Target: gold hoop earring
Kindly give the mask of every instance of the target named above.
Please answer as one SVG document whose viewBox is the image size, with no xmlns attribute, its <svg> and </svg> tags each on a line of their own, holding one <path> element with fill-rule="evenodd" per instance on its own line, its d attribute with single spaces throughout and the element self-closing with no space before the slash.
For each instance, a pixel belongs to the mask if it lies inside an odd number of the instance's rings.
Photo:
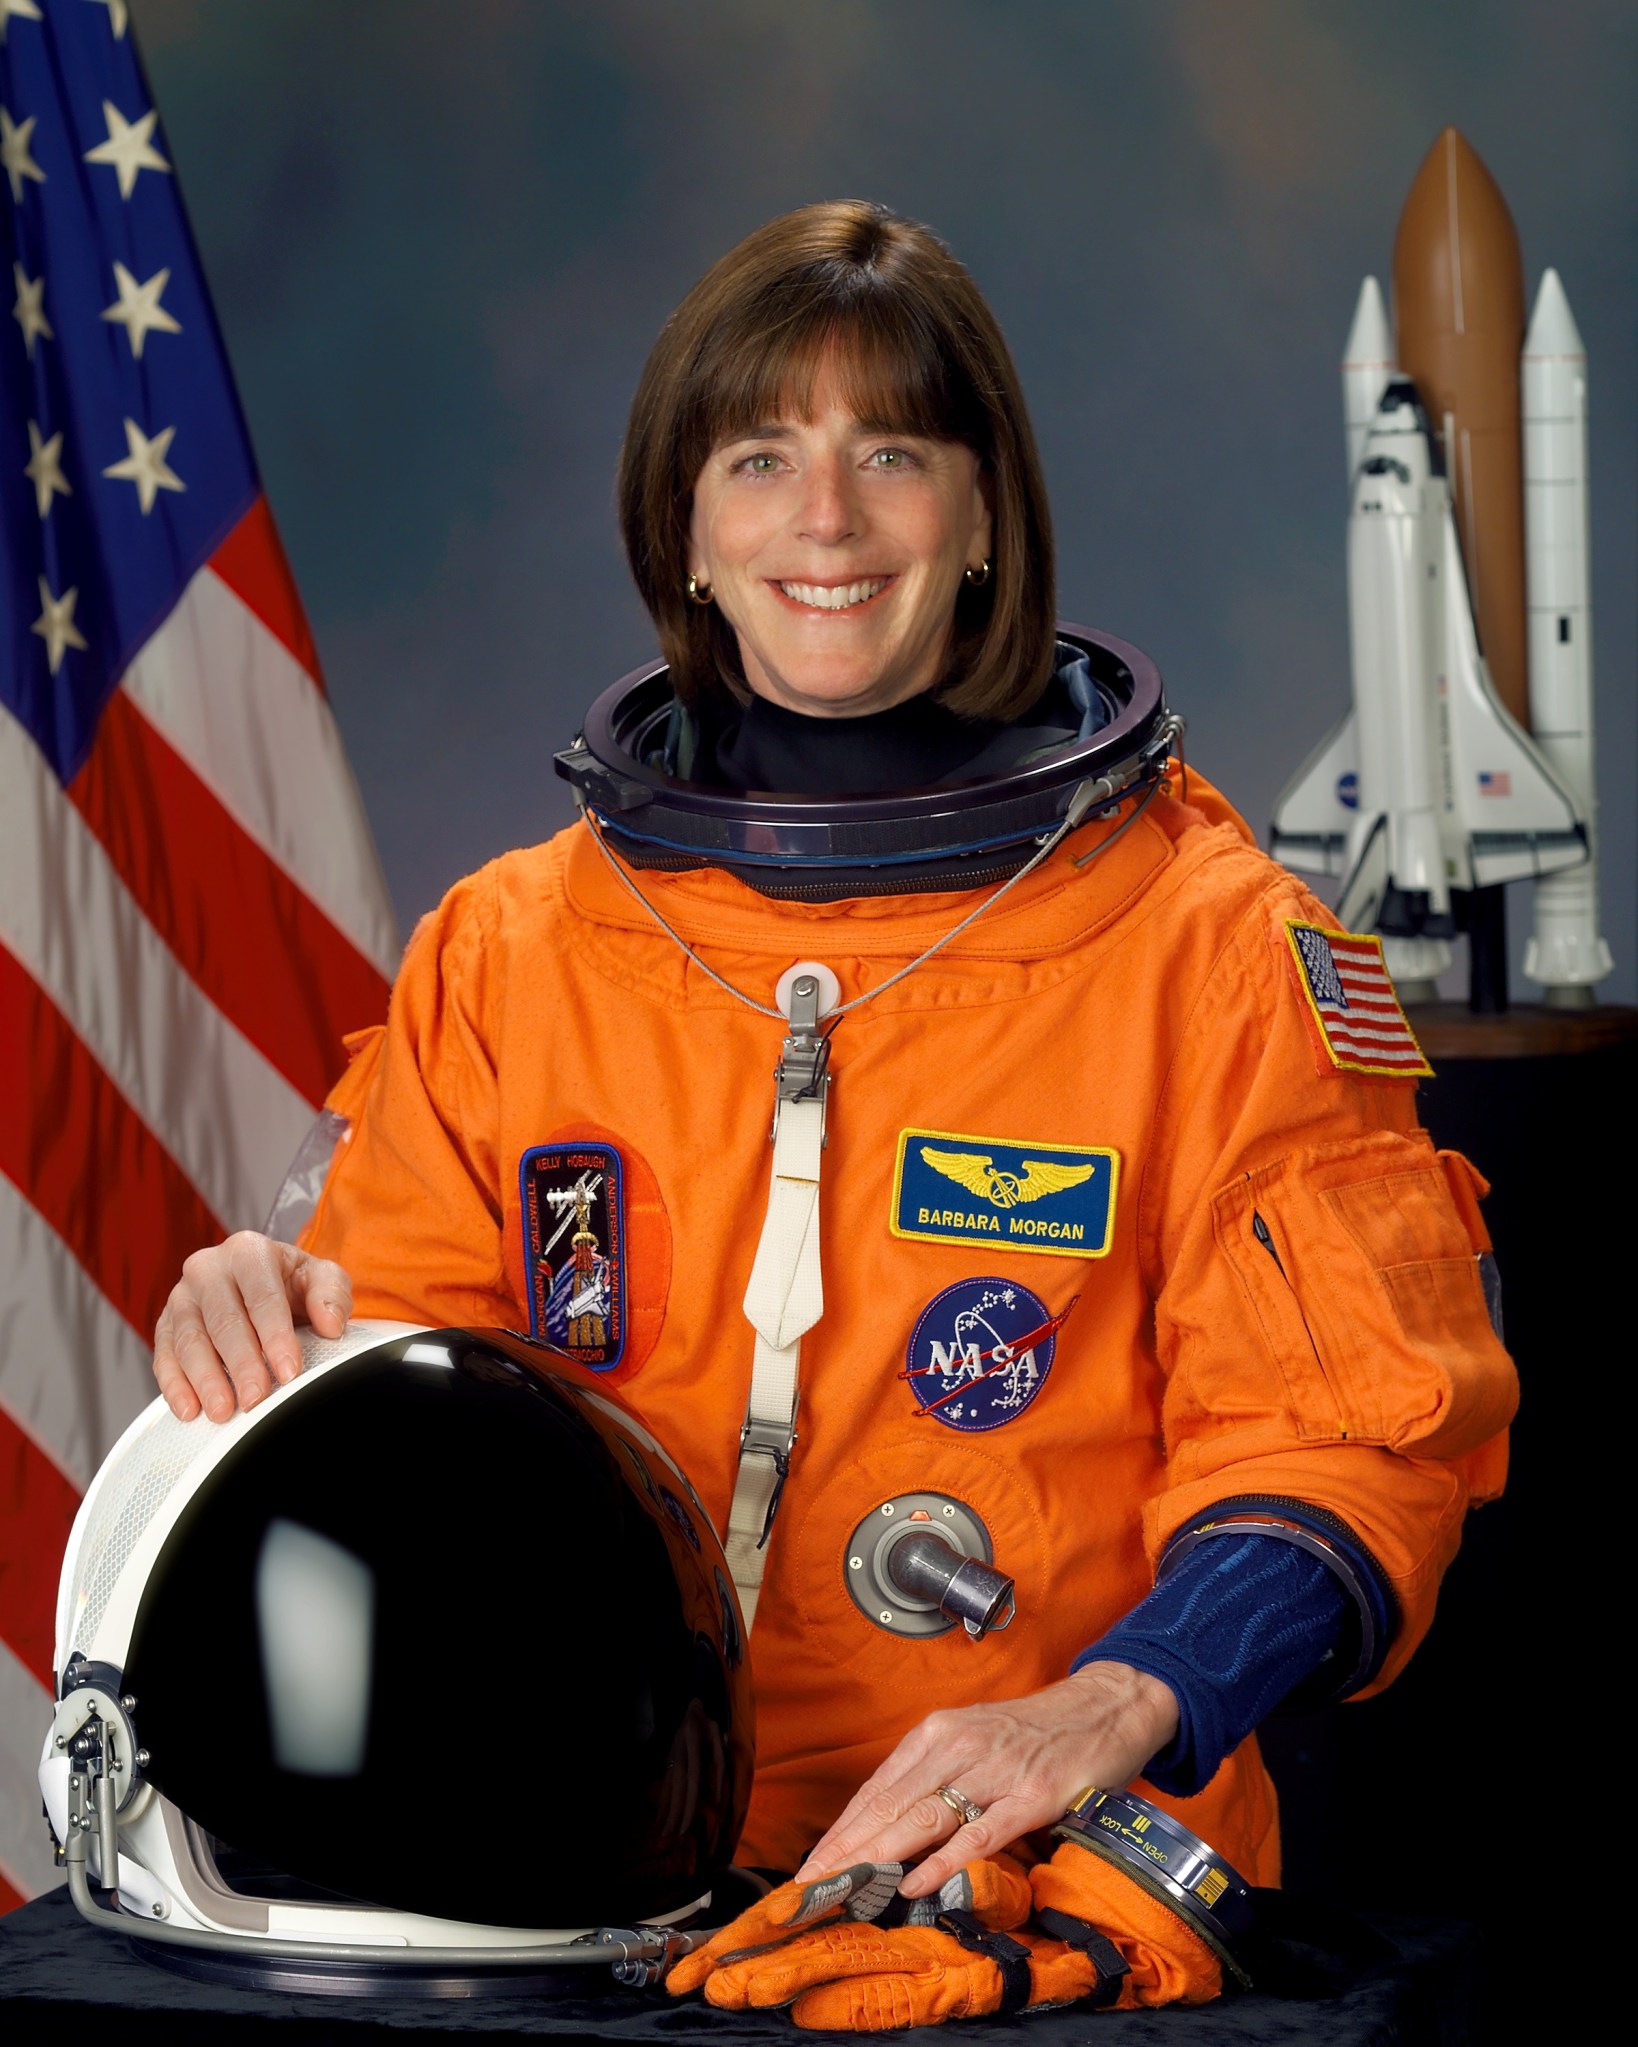
<svg viewBox="0 0 1638 2047">
<path fill-rule="evenodd" d="M 712 603 L 714 595 L 713 586 L 708 582 L 700 583 L 694 575 L 690 574 L 687 580 L 687 594 L 690 600 L 699 606 L 707 606 Z"/>
<path fill-rule="evenodd" d="M 978 567 L 968 566 L 964 572 L 964 579 L 969 586 L 976 588 L 984 586 L 990 580 L 992 564 L 986 557 Z"/>
</svg>

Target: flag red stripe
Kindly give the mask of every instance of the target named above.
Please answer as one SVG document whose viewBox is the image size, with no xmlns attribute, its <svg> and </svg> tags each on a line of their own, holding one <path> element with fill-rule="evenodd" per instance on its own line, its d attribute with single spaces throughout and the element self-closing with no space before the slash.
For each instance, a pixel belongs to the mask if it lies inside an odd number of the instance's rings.
<svg viewBox="0 0 1638 2047">
<path fill-rule="evenodd" d="M 0 1874 L 0 1917 L 15 1909 L 26 1901 L 7 1881 L 4 1876 Z"/>
<path fill-rule="evenodd" d="M 265 495 L 259 496 L 211 558 L 210 567 L 281 642 L 307 672 L 322 695 L 324 686 L 313 637 Z"/>
<path fill-rule="evenodd" d="M 74 1486 L 4 1410 L 0 1407 L 0 1632 L 19 1661 L 47 1688 L 51 1688 L 55 1597 L 61 1562 L 80 1497 Z"/>
<path fill-rule="evenodd" d="M 1410 1047 L 1351 1042 L 1333 1037 L 1332 1042 L 1335 1049 L 1359 1058 L 1386 1065 L 1412 1064 L 1417 1065 L 1424 1063 L 1419 1053 Z"/>
<path fill-rule="evenodd" d="M 385 1015 L 388 985 L 377 970 L 237 823 L 204 780 L 163 740 L 129 696 L 117 690 L 105 710 L 91 753 L 67 792 L 144 913 L 201 990 L 284 1077 L 316 1106 L 344 1064 L 341 1036 Z"/>
<path fill-rule="evenodd" d="M 1407 1045 L 1385 1045 L 1340 1039 L 1333 1035 L 1331 1042 L 1334 1050 L 1357 1058 L 1384 1065 L 1397 1065 L 1408 1064 L 1418 1066 L 1424 1063 L 1419 1052 Z"/>
<path fill-rule="evenodd" d="M 56 1231 L 110 1302 L 146 1342 L 187 1255 L 221 1238 L 224 1230 L 180 1168 L 133 1109 L 49 998 L 10 953 L 0 948 L 0 1071 L 28 1076 L 27 1085 L 0 1087 L 0 1169 Z"/>
</svg>

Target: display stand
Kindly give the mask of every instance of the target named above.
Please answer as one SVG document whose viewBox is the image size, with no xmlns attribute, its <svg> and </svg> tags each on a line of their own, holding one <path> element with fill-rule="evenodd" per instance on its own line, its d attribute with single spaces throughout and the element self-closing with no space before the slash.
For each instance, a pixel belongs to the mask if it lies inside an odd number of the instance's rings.
<svg viewBox="0 0 1638 2047">
<path fill-rule="evenodd" d="M 1436 1076 L 1421 1088 L 1420 1111 L 1437 1144 L 1464 1152 L 1493 1185 L 1484 1210 L 1501 1271 L 1506 1339 L 1520 1370 L 1522 1393 L 1505 1496 L 1471 1517 L 1430 1634 L 1404 1675 L 1381 1697 L 1334 1711 L 1267 1722 L 1262 1741 L 1281 1794 L 1288 1885 L 1347 1907 L 1457 1915 L 1477 1922 L 1486 1938 L 1486 1988 L 1495 2025 L 1480 2037 L 1513 2038 L 1498 2021 L 1521 1990 L 1519 1942 L 1529 1942 L 1531 1827 L 1521 1816 L 1525 1799 L 1567 1783 L 1581 1799 L 1598 1780 L 1587 1766 L 1609 1746 L 1608 1670 L 1624 1658 L 1625 1606 L 1611 1507 L 1630 1495 L 1623 1402 L 1633 1341 L 1632 1140 L 1638 1096 L 1638 1010 L 1522 1008 L 1480 1017 L 1454 1003 L 1409 1012 Z"/>
</svg>

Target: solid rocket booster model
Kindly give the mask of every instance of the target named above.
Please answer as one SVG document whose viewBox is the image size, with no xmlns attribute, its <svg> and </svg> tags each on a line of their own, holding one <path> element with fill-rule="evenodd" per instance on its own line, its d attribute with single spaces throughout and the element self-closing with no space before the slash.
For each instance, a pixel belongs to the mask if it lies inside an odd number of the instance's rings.
<svg viewBox="0 0 1638 2047">
<path fill-rule="evenodd" d="M 1550 991 L 1589 990 L 1613 970 L 1609 949 L 1600 931 L 1597 867 L 1593 852 L 1597 796 L 1594 773 L 1586 357 L 1559 275 L 1550 267 L 1543 276 L 1523 353 L 1524 488 L 1530 704 L 1535 741 L 1578 800 L 1589 839 L 1589 860 L 1540 882 L 1535 893 L 1535 929 L 1526 949 L 1524 972 Z"/>
<path fill-rule="evenodd" d="M 1407 998 L 1426 999 L 1450 960 L 1462 892 L 1536 878 L 1536 927 L 1525 970 L 1547 985 L 1549 1002 L 1584 1004 L 1611 964 L 1599 931 L 1592 851 L 1593 798 L 1584 357 L 1557 274 L 1548 271 L 1526 339 L 1517 235 L 1493 181 L 1472 149 L 1449 128 L 1423 164 L 1407 201 L 1395 247 L 1396 346 L 1375 278 L 1364 280 L 1343 358 L 1342 393 L 1350 488 L 1347 552 L 1353 709 L 1285 789 L 1275 808 L 1271 849 L 1290 866 L 1342 878 L 1336 914 L 1349 930 L 1382 932 L 1388 966 Z"/>
</svg>

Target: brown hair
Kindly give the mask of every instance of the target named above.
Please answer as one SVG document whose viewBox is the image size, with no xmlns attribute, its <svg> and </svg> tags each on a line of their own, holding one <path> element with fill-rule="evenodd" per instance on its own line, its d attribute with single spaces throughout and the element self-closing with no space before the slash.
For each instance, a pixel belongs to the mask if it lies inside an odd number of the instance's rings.
<svg viewBox="0 0 1638 2047">
<path fill-rule="evenodd" d="M 1034 701 L 1051 673 L 1054 614 L 1053 544 L 1044 481 L 1018 379 L 999 327 L 968 272 L 927 229 L 872 203 L 848 200 L 811 205 L 767 222 L 723 256 L 683 300 L 661 330 L 638 383 L 620 459 L 618 497 L 627 557 L 679 695 L 692 704 L 703 689 L 743 683 L 735 634 L 717 607 L 692 604 L 687 595 L 689 524 L 693 486 L 713 447 L 782 410 L 804 418 L 821 360 L 833 347 L 849 404 L 867 428 L 963 442 L 980 457 L 992 494 L 993 572 L 984 586 L 961 585 L 949 672 L 940 700 L 964 716 L 1012 720 Z"/>
</svg>

